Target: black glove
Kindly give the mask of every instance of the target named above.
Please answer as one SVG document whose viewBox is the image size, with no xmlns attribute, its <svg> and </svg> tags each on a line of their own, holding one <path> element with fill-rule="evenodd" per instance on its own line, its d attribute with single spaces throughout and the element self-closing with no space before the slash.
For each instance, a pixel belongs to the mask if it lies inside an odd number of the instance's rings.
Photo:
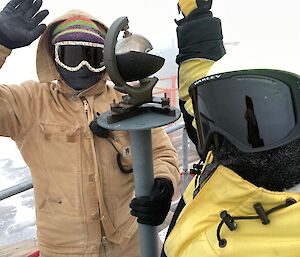
<svg viewBox="0 0 300 257">
<path fill-rule="evenodd" d="M 197 2 L 198 10 L 204 13 L 208 12 L 211 9 L 212 5 L 212 0 L 197 0 Z"/>
<path fill-rule="evenodd" d="M 93 134 L 98 136 L 102 138 L 108 138 L 109 134 L 110 134 L 110 130 L 102 127 L 97 124 L 97 118 L 95 119 L 91 122 L 89 126 Z"/>
<path fill-rule="evenodd" d="M 10 49 L 18 48 L 29 45 L 43 33 L 46 28 L 45 24 L 38 24 L 49 14 L 48 10 L 45 10 L 38 12 L 42 4 L 42 0 L 36 0 L 33 4 L 33 0 L 11 0 L 4 8 L 0 13 L 0 44 Z"/>
<path fill-rule="evenodd" d="M 138 218 L 137 222 L 148 225 L 157 226 L 163 223 L 167 215 L 170 208 L 171 204 L 172 197 L 174 193 L 174 189 L 171 181 L 167 179 L 163 178 L 156 178 L 150 195 L 151 196 L 134 198 L 131 202 L 130 205 L 132 215 Z"/>
</svg>

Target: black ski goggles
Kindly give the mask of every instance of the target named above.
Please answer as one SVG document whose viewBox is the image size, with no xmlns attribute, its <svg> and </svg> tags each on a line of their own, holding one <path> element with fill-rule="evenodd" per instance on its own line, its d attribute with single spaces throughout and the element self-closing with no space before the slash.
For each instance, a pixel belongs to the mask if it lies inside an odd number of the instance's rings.
<svg viewBox="0 0 300 257">
<path fill-rule="evenodd" d="M 103 49 L 104 45 L 102 44 L 80 41 L 64 41 L 55 44 L 55 61 L 62 67 L 69 71 L 77 71 L 85 65 L 88 69 L 94 72 L 102 72 L 105 68 L 103 60 Z"/>
<path fill-rule="evenodd" d="M 196 122 L 198 135 L 198 150 L 200 154 L 206 155 L 212 146 L 218 148 L 224 136 L 239 149 L 244 152 L 258 152 L 273 149 L 284 145 L 300 137 L 300 124 L 299 120 L 300 110 L 300 75 L 278 70 L 259 69 L 255 70 L 246 70 L 223 73 L 206 77 L 194 82 L 189 89 L 189 93 L 192 99 Z"/>
</svg>

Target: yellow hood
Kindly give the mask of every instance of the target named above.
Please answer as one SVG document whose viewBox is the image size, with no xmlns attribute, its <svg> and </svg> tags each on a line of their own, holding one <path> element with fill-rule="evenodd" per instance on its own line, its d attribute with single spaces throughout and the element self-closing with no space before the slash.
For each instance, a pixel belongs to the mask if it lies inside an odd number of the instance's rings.
<svg viewBox="0 0 300 257">
<path fill-rule="evenodd" d="M 83 17 L 91 19 L 97 23 L 107 28 L 108 27 L 94 17 L 80 10 L 72 10 L 68 12 L 52 21 L 47 27 L 47 28 L 40 38 L 37 51 L 36 64 L 38 78 L 41 83 L 46 82 L 50 82 L 54 80 L 58 80 L 60 77 L 56 69 L 55 64 L 50 51 L 51 47 L 51 36 L 53 29 L 55 25 L 62 21 L 75 16 L 79 17 Z"/>
<path fill-rule="evenodd" d="M 166 240 L 164 248 L 167 257 L 215 257 L 219 256 L 226 257 L 234 257 L 238 256 L 249 257 L 257 256 L 262 257 L 272 257 L 276 256 L 285 257 L 298 257 L 300 249 L 300 233 L 299 229 L 300 221 L 299 217 L 300 205 L 300 194 L 291 192 L 275 192 L 256 187 L 240 177 L 230 169 L 220 165 L 205 184 L 195 198 L 192 197 L 195 187 L 195 179 L 190 183 L 183 196 L 185 205 L 180 214 L 173 229 Z M 293 199 L 297 202 L 287 207 L 280 208 L 268 215 L 270 223 L 265 226 L 259 218 L 248 218 L 258 216 L 253 206 L 257 203 L 260 203 L 266 211 L 285 203 L 287 199 Z M 232 231 L 225 225 L 219 227 L 221 221 L 220 214 L 222 211 L 226 211 L 233 217 L 244 217 L 236 220 L 237 228 Z M 227 243 L 226 247 L 219 247 L 218 233 L 222 239 L 226 239 Z"/>
</svg>

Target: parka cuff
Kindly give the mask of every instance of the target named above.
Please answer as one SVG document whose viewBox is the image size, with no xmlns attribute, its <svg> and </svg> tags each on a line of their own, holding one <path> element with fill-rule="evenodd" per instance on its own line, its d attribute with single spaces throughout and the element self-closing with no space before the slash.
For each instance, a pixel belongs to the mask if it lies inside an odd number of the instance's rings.
<svg viewBox="0 0 300 257">
<path fill-rule="evenodd" d="M 180 65 L 184 61 L 196 58 L 200 58 L 205 59 L 216 61 L 220 59 L 226 52 L 223 44 L 223 40 L 221 20 L 218 18 L 213 17 L 211 12 L 204 14 L 200 14 L 196 13 L 189 16 L 177 22 L 177 33 L 179 53 L 176 58 L 176 62 Z"/>
<path fill-rule="evenodd" d="M 0 67 L 2 67 L 7 57 L 11 54 L 12 50 L 2 45 L 0 45 Z"/>
<path fill-rule="evenodd" d="M 175 193 L 178 187 L 178 184 L 180 180 L 180 174 L 179 170 L 174 167 L 175 168 L 171 170 L 173 171 L 162 171 L 162 167 L 160 168 L 158 168 L 160 170 L 157 174 L 154 170 L 154 177 L 157 178 L 163 178 L 167 179 L 171 181 L 174 189 L 174 191 Z M 158 169 L 156 167 L 155 170 Z"/>
</svg>

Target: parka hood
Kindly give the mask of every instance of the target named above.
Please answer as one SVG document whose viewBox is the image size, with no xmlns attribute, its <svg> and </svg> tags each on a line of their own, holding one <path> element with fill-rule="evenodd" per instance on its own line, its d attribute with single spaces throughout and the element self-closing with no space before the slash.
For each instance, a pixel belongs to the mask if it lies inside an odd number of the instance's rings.
<svg viewBox="0 0 300 257">
<path fill-rule="evenodd" d="M 50 82 L 54 80 L 59 80 L 60 78 L 59 74 L 56 69 L 55 63 L 52 56 L 51 49 L 52 45 L 51 42 L 51 38 L 52 32 L 56 25 L 62 21 L 75 16 L 78 17 L 83 17 L 88 18 L 94 21 L 101 26 L 105 27 L 107 30 L 107 26 L 98 20 L 94 17 L 80 10 L 72 10 L 57 18 L 50 23 L 48 25 L 45 31 L 40 38 L 38 45 L 37 51 L 36 64 L 37 73 L 40 83 Z M 106 80 L 108 76 L 106 76 L 101 80 Z"/>
</svg>

